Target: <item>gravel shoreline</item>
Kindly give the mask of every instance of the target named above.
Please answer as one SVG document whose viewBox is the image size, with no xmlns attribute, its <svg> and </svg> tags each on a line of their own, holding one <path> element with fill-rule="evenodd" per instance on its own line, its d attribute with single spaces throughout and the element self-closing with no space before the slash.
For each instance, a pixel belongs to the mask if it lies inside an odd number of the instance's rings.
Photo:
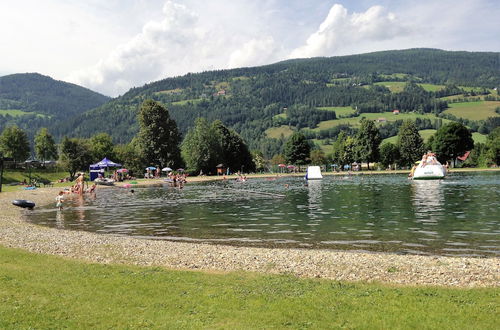
<svg viewBox="0 0 500 330">
<path fill-rule="evenodd" d="M 20 248 L 31 252 L 63 256 L 90 262 L 158 266 L 174 269 L 214 271 L 218 272 L 237 271 L 249 271 L 280 274 L 290 274 L 301 277 L 312 277 L 346 281 L 360 281 L 410 285 L 429 285 L 459 287 L 500 287 L 500 257 L 484 258 L 402 255 L 383 253 L 364 253 L 345 251 L 259 248 L 152 240 L 57 229 L 30 224 L 23 220 L 22 212 L 28 212 L 12 205 L 11 201 L 15 199 L 26 199 L 35 201 L 37 205 L 46 205 L 54 202 L 59 188 L 42 188 L 31 191 L 4 192 L 0 194 L 0 245 L 13 248 Z M 97 193 L 105 193 L 102 188 Z"/>
</svg>

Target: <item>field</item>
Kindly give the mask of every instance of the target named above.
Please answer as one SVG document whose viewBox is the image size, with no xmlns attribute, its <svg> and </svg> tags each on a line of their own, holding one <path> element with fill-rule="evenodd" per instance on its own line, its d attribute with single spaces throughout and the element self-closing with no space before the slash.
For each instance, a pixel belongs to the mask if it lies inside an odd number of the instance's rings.
<svg viewBox="0 0 500 330">
<path fill-rule="evenodd" d="M 296 278 L 292 276 L 238 272 L 223 274 L 189 271 L 177 271 L 154 267 L 94 264 L 0 247 L 0 302 L 0 329 L 93 328 L 104 329 L 171 328 L 179 329 L 312 328 L 379 328 L 494 329 L 498 326 L 496 312 L 500 288 L 473 289 L 453 289 L 434 287 L 409 287 Z"/>
<path fill-rule="evenodd" d="M 26 112 L 21 110 L 13 109 L 7 109 L 5 110 L 0 110 L 0 115 L 7 115 L 7 114 L 14 117 L 22 116 L 31 114 L 35 114 L 39 117 L 46 117 L 45 115 L 33 113 L 34 112 Z"/>
<path fill-rule="evenodd" d="M 268 138 L 272 138 L 279 139 L 282 135 L 286 138 L 292 135 L 294 131 L 291 129 L 286 125 L 283 125 L 279 127 L 273 127 L 266 130 L 265 132 Z"/>
<path fill-rule="evenodd" d="M 313 143 L 318 145 L 325 154 L 326 156 L 330 155 L 333 151 L 333 140 L 331 140 L 332 144 L 325 145 L 324 142 L 326 141 L 324 140 L 313 139 L 312 141 Z"/>
<path fill-rule="evenodd" d="M 154 94 L 158 95 L 165 94 L 169 95 L 172 94 L 179 94 L 183 92 L 183 89 L 179 88 L 175 88 L 177 89 L 166 90 L 155 92 Z"/>
<path fill-rule="evenodd" d="M 316 109 L 320 110 L 331 111 L 335 111 L 337 118 L 340 118 L 345 117 L 349 115 L 351 115 L 355 113 L 355 111 L 352 107 L 348 106 L 346 107 L 319 107 Z"/>
<path fill-rule="evenodd" d="M 428 129 L 424 130 L 420 130 L 419 132 L 425 143 L 428 140 L 431 135 L 435 134 L 436 130 L 432 129 Z M 481 134 L 476 132 L 472 133 L 472 135 L 474 142 L 475 143 L 485 143 L 486 141 L 486 135 Z M 396 144 L 397 140 L 397 136 L 395 136 L 384 139 L 381 144 L 389 142 L 395 144 Z"/>
<path fill-rule="evenodd" d="M 451 103 L 449 105 L 450 108 L 443 112 L 446 114 L 451 114 L 457 117 L 462 118 L 473 120 L 483 120 L 489 117 L 500 116 L 500 115 L 495 112 L 495 108 L 500 107 L 500 101 L 477 101 L 473 102 Z"/>
<path fill-rule="evenodd" d="M 419 133 L 424 141 L 424 142 L 428 140 L 430 136 L 434 134 L 437 131 L 433 129 L 427 129 L 425 130 L 419 130 Z M 387 143 L 389 142 L 395 144 L 397 143 L 397 136 L 392 136 L 394 137 L 390 137 L 383 140 L 381 144 Z"/>
<path fill-rule="evenodd" d="M 189 103 L 195 104 L 200 102 L 203 100 L 200 98 L 196 99 L 192 99 L 184 100 L 180 101 L 172 102 L 173 105 L 185 105 Z"/>
<path fill-rule="evenodd" d="M 475 143 L 486 143 L 487 137 L 487 135 L 484 135 L 480 133 L 476 132 L 472 133 L 472 135 L 474 142 Z"/>
<path fill-rule="evenodd" d="M 393 93 L 395 93 L 402 92 L 406 84 L 406 82 L 393 81 L 385 81 L 381 82 L 377 82 L 373 84 L 375 85 L 379 85 L 387 87 Z M 442 89 L 446 86 L 440 85 L 428 84 L 422 83 L 418 83 L 418 85 L 425 89 L 427 91 L 437 91 Z"/>
<path fill-rule="evenodd" d="M 400 113 L 399 115 L 395 115 L 391 112 L 385 112 L 383 113 L 364 113 L 357 117 L 338 119 L 334 120 L 324 121 L 319 124 L 317 128 L 316 128 L 311 131 L 318 131 L 328 129 L 342 124 L 349 125 L 353 127 L 359 127 L 359 123 L 362 117 L 364 117 L 370 120 L 375 120 L 384 118 L 387 122 L 399 120 L 414 120 L 418 118 L 424 119 L 425 118 L 433 120 L 438 119 L 435 115 L 431 114 L 425 114 L 425 115 L 414 113 Z M 443 119 L 443 123 L 449 122 L 449 120 Z M 383 124 L 383 122 L 380 123 Z"/>
</svg>

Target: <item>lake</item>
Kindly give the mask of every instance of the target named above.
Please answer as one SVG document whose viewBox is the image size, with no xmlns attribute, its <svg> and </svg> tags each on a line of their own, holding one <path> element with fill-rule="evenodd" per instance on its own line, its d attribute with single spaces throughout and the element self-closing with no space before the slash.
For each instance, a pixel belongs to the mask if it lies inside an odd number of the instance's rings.
<svg viewBox="0 0 500 330">
<path fill-rule="evenodd" d="M 67 200 L 64 211 L 57 211 L 54 204 L 25 213 L 28 221 L 46 226 L 144 238 L 250 246 L 309 248 L 387 252 L 403 254 L 420 254 L 474 256 L 498 256 L 500 252 L 500 172 L 453 173 L 444 180 L 412 181 L 400 174 L 328 176 L 321 180 L 307 182 L 299 177 L 282 177 L 263 179 L 251 179 L 243 183 L 230 180 L 207 183 L 189 183 L 182 189 L 167 186 L 142 188 L 134 187 L 135 192 L 121 188 L 100 189 L 95 196 L 75 197 Z"/>
</svg>

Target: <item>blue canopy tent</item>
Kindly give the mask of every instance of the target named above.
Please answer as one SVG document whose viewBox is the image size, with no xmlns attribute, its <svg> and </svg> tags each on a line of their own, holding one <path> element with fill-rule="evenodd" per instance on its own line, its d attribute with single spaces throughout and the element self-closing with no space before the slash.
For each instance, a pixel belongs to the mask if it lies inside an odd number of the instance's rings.
<svg viewBox="0 0 500 330">
<path fill-rule="evenodd" d="M 90 180 L 93 181 L 98 177 L 99 173 L 104 173 L 105 169 L 109 167 L 120 167 L 123 165 L 114 162 L 106 158 L 103 159 L 99 162 L 95 164 L 90 165 Z"/>
</svg>

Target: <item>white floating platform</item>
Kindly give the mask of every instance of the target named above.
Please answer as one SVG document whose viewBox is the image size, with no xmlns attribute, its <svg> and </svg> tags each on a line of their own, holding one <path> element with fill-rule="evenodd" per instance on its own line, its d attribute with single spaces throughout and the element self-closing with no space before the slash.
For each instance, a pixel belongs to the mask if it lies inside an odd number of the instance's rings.
<svg viewBox="0 0 500 330">
<path fill-rule="evenodd" d="M 416 180 L 423 180 L 442 179 L 446 176 L 446 171 L 445 167 L 440 164 L 432 165 L 429 164 L 424 166 L 419 165 L 415 170 L 413 175 L 413 179 Z"/>
<path fill-rule="evenodd" d="M 320 166 L 308 166 L 306 174 L 305 179 L 308 180 L 322 179 L 323 177 L 321 173 L 321 169 Z"/>
</svg>

